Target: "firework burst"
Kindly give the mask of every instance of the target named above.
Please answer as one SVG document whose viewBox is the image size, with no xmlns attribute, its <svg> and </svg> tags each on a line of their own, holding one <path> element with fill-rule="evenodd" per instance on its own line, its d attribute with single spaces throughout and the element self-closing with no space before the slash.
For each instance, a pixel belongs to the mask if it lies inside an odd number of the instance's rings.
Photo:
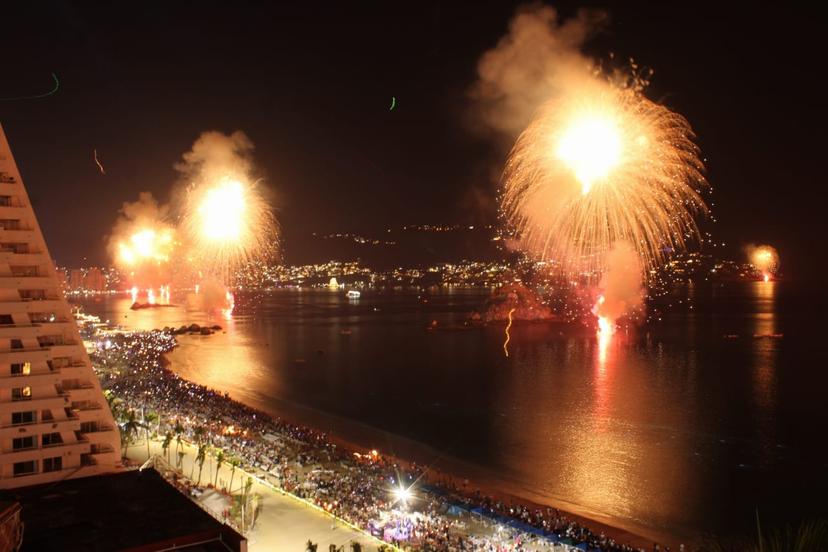
<svg viewBox="0 0 828 552">
<path fill-rule="evenodd" d="M 771 246 L 767 245 L 761 245 L 759 246 L 748 246 L 748 253 L 751 264 L 761 273 L 764 281 L 770 281 L 777 273 L 779 266 L 779 256 L 777 250 Z"/>
<path fill-rule="evenodd" d="M 275 251 L 276 224 L 268 203 L 264 200 L 256 183 L 252 183 L 242 176 L 226 175 L 213 182 L 193 186 L 188 192 L 182 219 L 182 227 L 187 238 L 193 263 L 204 272 L 217 275 L 225 280 L 243 263 L 268 256 Z"/>
<path fill-rule="evenodd" d="M 647 99 L 643 93 L 645 81 L 635 77 L 609 78 L 594 73 L 567 88 L 539 109 L 535 118 L 519 137 L 507 161 L 501 205 L 506 219 L 518 232 L 524 250 L 537 257 L 556 261 L 567 271 L 603 272 L 607 252 L 617 243 L 624 242 L 632 246 L 641 260 L 642 270 L 650 269 L 662 262 L 671 251 L 684 249 L 687 243 L 699 235 L 694 216 L 708 211 L 700 193 L 706 186 L 702 165 L 689 123 L 681 116 Z"/>
</svg>

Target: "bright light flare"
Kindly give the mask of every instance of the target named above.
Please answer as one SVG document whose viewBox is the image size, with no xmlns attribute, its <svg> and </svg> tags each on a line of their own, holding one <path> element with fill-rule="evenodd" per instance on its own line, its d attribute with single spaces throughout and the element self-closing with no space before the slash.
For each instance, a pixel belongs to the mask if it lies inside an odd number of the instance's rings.
<svg viewBox="0 0 828 552">
<path fill-rule="evenodd" d="M 240 239 L 243 230 L 247 201 L 244 187 L 240 181 L 227 179 L 221 182 L 216 186 L 207 190 L 197 210 L 201 231 L 205 238 L 212 241 L 233 243 Z"/>
<path fill-rule="evenodd" d="M 406 506 L 412 498 L 413 494 L 410 487 L 406 488 L 401 485 L 395 488 L 390 491 L 395 500 L 395 502 L 399 502 L 402 506 Z"/>
<path fill-rule="evenodd" d="M 600 336 L 611 336 L 615 331 L 615 326 L 613 322 L 608 318 L 601 315 L 598 319 L 598 332 Z"/>
<path fill-rule="evenodd" d="M 226 320 L 232 319 L 232 314 L 234 310 L 235 306 L 235 298 L 232 292 L 228 291 L 225 292 L 226 307 L 220 311 L 222 315 Z"/>
<path fill-rule="evenodd" d="M 596 181 L 605 179 L 621 162 L 622 152 L 621 135 L 616 123 L 611 117 L 596 113 L 588 113 L 578 114 L 561 136 L 556 149 L 556 156 L 566 164 L 582 185 L 582 195 L 588 194 Z"/>
<path fill-rule="evenodd" d="M 174 244 L 173 230 L 167 228 L 161 229 L 143 228 L 131 234 L 126 240 L 118 241 L 117 248 L 118 256 L 117 261 L 122 266 L 132 267 L 147 262 L 159 264 L 169 261 Z"/>
</svg>

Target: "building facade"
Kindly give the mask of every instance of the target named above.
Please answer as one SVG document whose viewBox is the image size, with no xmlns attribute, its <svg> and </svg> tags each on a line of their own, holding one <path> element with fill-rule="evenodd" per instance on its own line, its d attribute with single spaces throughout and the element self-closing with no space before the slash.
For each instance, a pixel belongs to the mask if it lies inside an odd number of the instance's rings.
<svg viewBox="0 0 828 552">
<path fill-rule="evenodd" d="M 0 125 L 0 489 L 25 486 L 114 471 L 120 462 L 120 442 L 119 433 L 92 367 L 62 288 L 3 130 Z"/>
</svg>

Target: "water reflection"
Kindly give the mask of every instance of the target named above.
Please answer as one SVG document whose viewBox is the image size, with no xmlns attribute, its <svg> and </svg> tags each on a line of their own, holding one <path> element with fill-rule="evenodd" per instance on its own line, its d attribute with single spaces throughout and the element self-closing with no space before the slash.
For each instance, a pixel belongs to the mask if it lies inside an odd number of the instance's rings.
<svg viewBox="0 0 828 552">
<path fill-rule="evenodd" d="M 776 281 L 763 281 L 753 283 L 752 291 L 757 300 L 757 312 L 753 315 L 752 374 L 752 397 L 757 420 L 756 427 L 757 438 L 761 449 L 761 463 L 766 465 L 773 462 L 775 450 L 776 435 L 777 381 L 776 369 L 780 344 L 774 308 L 776 285 Z"/>
<path fill-rule="evenodd" d="M 810 339 L 803 349 L 796 340 L 815 320 L 803 318 L 801 308 L 790 314 L 790 296 L 781 294 L 783 282 L 677 289 L 674 309 L 662 321 L 629 334 L 620 332 L 606 342 L 584 328 L 544 324 L 514 324 L 506 358 L 503 351 L 504 327 L 463 328 L 466 315 L 485 301 L 488 292 L 432 293 L 425 305 L 415 292 L 370 292 L 351 304 L 338 293 L 286 290 L 244 298 L 227 334 L 182 339 L 173 359 L 181 374 L 266 409 L 280 409 L 288 402 L 309 407 L 321 417 L 331 415 L 359 427 L 372 426 L 427 443 L 445 453 L 479 464 L 513 483 L 516 492 L 584 513 L 609 516 L 635 530 L 729 531 L 743 522 L 750 529 L 755 506 L 770 502 L 817 512 L 816 494 L 793 492 L 804 485 L 824 490 L 824 476 L 811 476 L 800 458 L 824 467 L 825 445 L 807 429 L 828 424 L 819 393 L 827 384 L 821 366 L 827 362 L 825 344 Z M 141 329 L 204 321 L 180 308 L 133 313 L 124 305 L 97 303 L 89 310 Z M 791 459 L 782 466 L 776 444 L 784 443 Z M 779 334 L 784 326 L 786 339 L 754 338 L 753 334 Z M 426 330 L 435 319 L 444 330 Z M 771 461 L 775 471 L 764 469 Z"/>
</svg>

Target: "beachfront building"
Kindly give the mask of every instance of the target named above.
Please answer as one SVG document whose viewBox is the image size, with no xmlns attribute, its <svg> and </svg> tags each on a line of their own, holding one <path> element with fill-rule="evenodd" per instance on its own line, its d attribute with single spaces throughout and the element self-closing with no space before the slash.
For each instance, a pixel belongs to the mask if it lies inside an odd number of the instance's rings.
<svg viewBox="0 0 828 552">
<path fill-rule="evenodd" d="M 87 355 L 39 226 L 4 133 L 0 125 L 0 489 L 25 486 L 113 471 L 117 467 L 120 457 L 119 433 Z"/>
</svg>

